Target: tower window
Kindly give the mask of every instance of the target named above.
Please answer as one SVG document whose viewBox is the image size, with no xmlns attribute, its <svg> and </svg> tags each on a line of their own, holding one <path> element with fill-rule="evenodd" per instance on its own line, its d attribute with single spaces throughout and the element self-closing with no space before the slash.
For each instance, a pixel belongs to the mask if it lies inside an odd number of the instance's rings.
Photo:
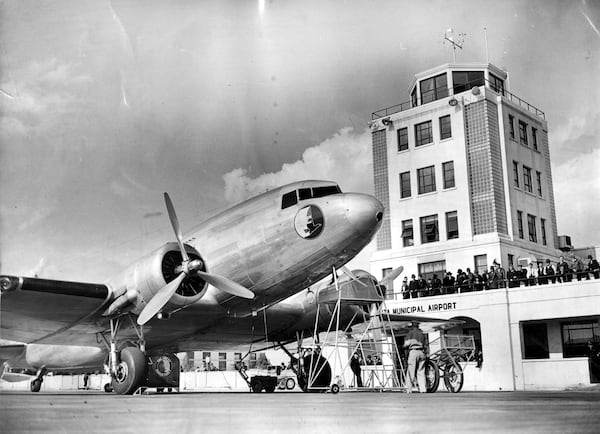
<svg viewBox="0 0 600 434">
<path fill-rule="evenodd" d="M 405 127 L 397 130 L 398 152 L 406 150 L 408 150 L 409 146 L 408 145 L 408 128 Z"/>
<path fill-rule="evenodd" d="M 401 198 L 406 198 L 411 196 L 411 195 L 410 172 L 404 172 L 400 174 L 400 182 Z"/>
<path fill-rule="evenodd" d="M 452 188 L 455 187 L 454 166 L 454 165 L 453 161 L 451 161 L 443 163 L 443 175 L 444 189 Z"/>
<path fill-rule="evenodd" d="M 542 188 L 541 177 L 541 173 L 540 171 L 536 171 L 536 178 L 537 188 L 537 192 L 540 197 L 542 197 Z"/>
<path fill-rule="evenodd" d="M 514 161 L 513 162 L 513 178 L 514 186 L 518 188 L 520 187 L 519 182 L 519 177 L 518 162 Z"/>
<path fill-rule="evenodd" d="M 447 78 L 446 73 L 444 73 L 437 76 L 427 79 L 420 81 L 421 98 L 422 104 L 434 101 L 448 96 Z"/>
<path fill-rule="evenodd" d="M 435 180 L 435 166 L 429 166 L 417 170 L 418 180 L 418 193 L 422 194 L 436 191 Z"/>
<path fill-rule="evenodd" d="M 538 150 L 537 131 L 537 129 L 532 127 L 532 145 L 535 150 Z"/>
<path fill-rule="evenodd" d="M 406 247 L 412 246 L 414 245 L 414 241 L 413 226 L 412 219 L 410 219 L 402 221 L 402 234 L 403 246 Z"/>
<path fill-rule="evenodd" d="M 439 118 L 440 137 L 440 141 L 441 140 L 447 139 L 452 137 L 451 128 L 451 120 L 450 115 L 446 115 Z"/>
<path fill-rule="evenodd" d="M 529 167 L 523 166 L 523 177 L 524 189 L 528 192 L 532 193 L 532 187 L 531 170 Z"/>
<path fill-rule="evenodd" d="M 458 238 L 459 235 L 458 228 L 457 211 L 446 212 L 446 220 L 447 238 L 448 240 Z"/>
<path fill-rule="evenodd" d="M 509 134 L 510 138 L 514 140 L 515 138 L 514 118 L 514 116 L 510 115 L 509 115 L 508 116 L 509 130 Z"/>
<path fill-rule="evenodd" d="M 421 240 L 422 244 L 439 241 L 438 223 L 438 219 L 437 214 L 435 215 L 426 216 L 420 218 L 421 234 Z"/>
<path fill-rule="evenodd" d="M 528 145 L 527 128 L 527 124 L 519 119 L 519 137 L 520 143 L 526 146 Z"/>
<path fill-rule="evenodd" d="M 536 221 L 536 217 L 528 213 L 527 217 L 528 223 L 529 241 L 538 243 L 537 242 Z"/>
<path fill-rule="evenodd" d="M 427 121 L 422 123 L 415 125 L 415 146 L 420 146 L 431 143 L 433 142 L 432 129 L 432 125 L 431 121 Z"/>
<path fill-rule="evenodd" d="M 517 211 L 518 235 L 520 239 L 523 239 L 524 237 L 523 226 L 523 216 L 522 211 Z"/>
<path fill-rule="evenodd" d="M 501 79 L 492 74 L 490 74 L 490 76 L 491 88 L 497 93 L 503 96 L 504 96 L 504 81 Z"/>
<path fill-rule="evenodd" d="M 475 87 L 483 86 L 485 81 L 484 78 L 484 71 L 461 71 L 452 73 L 454 95 L 471 89 Z"/>
<path fill-rule="evenodd" d="M 543 245 L 547 245 L 546 230 L 546 220 L 542 218 L 540 219 L 541 223 L 541 227 L 542 243 Z"/>
</svg>

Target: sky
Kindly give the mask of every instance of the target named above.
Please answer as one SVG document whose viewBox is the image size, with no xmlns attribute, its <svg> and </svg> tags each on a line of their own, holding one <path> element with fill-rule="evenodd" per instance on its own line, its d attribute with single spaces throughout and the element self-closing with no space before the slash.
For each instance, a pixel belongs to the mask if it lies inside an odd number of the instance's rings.
<svg viewBox="0 0 600 434">
<path fill-rule="evenodd" d="M 452 49 L 442 41 L 448 27 L 465 34 L 463 48 L 456 53 L 458 62 L 483 62 L 486 58 L 484 31 L 486 27 L 490 63 L 508 69 L 511 92 L 544 111 L 549 124 L 550 149 L 559 234 L 570 234 L 576 246 L 600 245 L 600 85 L 600 1 L 490 1 L 314 0 L 210 1 L 25 1 L 0 1 L 0 273 L 70 280 L 103 281 L 155 247 L 174 239 L 161 194 L 169 191 L 184 230 L 243 199 L 272 187 L 301 179 L 336 180 L 344 191 L 373 192 L 370 131 L 367 124 L 373 111 L 409 100 L 408 87 L 415 73 L 452 61 Z"/>
</svg>

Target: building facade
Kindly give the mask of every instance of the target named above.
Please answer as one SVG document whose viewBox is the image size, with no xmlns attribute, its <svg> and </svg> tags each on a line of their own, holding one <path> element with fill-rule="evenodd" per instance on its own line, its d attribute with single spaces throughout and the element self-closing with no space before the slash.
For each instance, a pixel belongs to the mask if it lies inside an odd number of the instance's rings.
<svg viewBox="0 0 600 434">
<path fill-rule="evenodd" d="M 455 272 L 458 268 L 485 271 L 495 260 L 505 266 L 559 258 L 558 241 L 546 120 L 543 112 L 509 92 L 508 73 L 490 64 L 447 64 L 416 75 L 409 90 L 411 101 L 373 113 L 371 124 L 373 146 L 375 193 L 386 207 L 387 213 L 377 239 L 377 251 L 370 261 L 375 276 L 401 264 L 411 273 L 432 277 L 433 272 L 441 276 L 446 269 Z"/>
<path fill-rule="evenodd" d="M 549 260 L 554 266 L 561 255 L 583 253 L 572 249 L 567 236 L 558 237 L 553 191 L 547 123 L 543 112 L 510 92 L 508 72 L 489 64 L 446 64 L 415 75 L 409 89 L 410 101 L 372 113 L 371 120 L 375 193 L 387 210 L 382 227 L 377 236 L 377 250 L 371 258 L 371 274 L 380 278 L 401 264 L 405 270 L 388 291 L 387 309 L 396 313 L 462 320 L 464 324 L 443 333 L 472 335 L 484 359 L 479 367 L 470 362 L 465 372 L 465 390 L 533 390 L 589 386 L 600 381 L 600 360 L 592 360 L 591 354 L 600 355 L 600 273 L 584 272 L 554 279 L 526 279 L 462 291 L 454 289 L 400 296 L 400 281 L 404 276 L 422 275 L 426 280 L 436 274 L 441 280 L 448 270 L 455 274 L 458 269 L 485 272 L 495 261 L 505 268 L 541 264 Z M 589 247 L 584 253 L 595 256 L 599 249 Z M 435 333 L 430 333 L 429 340 L 436 339 Z"/>
</svg>

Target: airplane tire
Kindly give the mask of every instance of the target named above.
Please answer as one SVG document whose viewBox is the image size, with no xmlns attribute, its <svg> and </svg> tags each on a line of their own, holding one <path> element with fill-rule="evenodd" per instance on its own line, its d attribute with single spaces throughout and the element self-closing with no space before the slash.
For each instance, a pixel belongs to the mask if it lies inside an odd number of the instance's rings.
<svg viewBox="0 0 600 434">
<path fill-rule="evenodd" d="M 113 375 L 112 386 L 115 393 L 122 395 L 131 394 L 140 386 L 146 374 L 147 365 L 145 356 L 141 350 L 135 347 L 126 347 L 120 353 L 120 362 L 117 367 L 117 372 Z"/>
<path fill-rule="evenodd" d="M 104 386 L 104 391 L 107 393 L 109 393 L 113 392 L 113 389 L 110 383 L 106 383 Z"/>
<path fill-rule="evenodd" d="M 258 381 L 252 386 L 252 388 L 253 392 L 258 393 L 259 393 L 262 391 L 263 387 L 262 382 Z"/>
<path fill-rule="evenodd" d="M 41 389 L 42 380 L 38 378 L 35 378 L 30 384 L 30 388 L 31 392 L 39 392 Z"/>
<path fill-rule="evenodd" d="M 440 378 L 439 371 L 437 364 L 431 360 L 427 359 L 425 363 L 425 373 L 427 389 L 427 393 L 432 393 L 436 392 L 439 386 L 439 382 Z"/>
</svg>

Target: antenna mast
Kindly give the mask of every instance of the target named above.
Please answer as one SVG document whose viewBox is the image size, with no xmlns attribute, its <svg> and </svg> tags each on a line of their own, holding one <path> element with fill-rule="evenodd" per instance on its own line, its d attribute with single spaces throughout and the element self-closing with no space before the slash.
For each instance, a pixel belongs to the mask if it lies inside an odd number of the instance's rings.
<svg viewBox="0 0 600 434">
<path fill-rule="evenodd" d="M 443 42 L 445 43 L 447 42 L 451 44 L 453 51 L 453 62 L 456 63 L 456 48 L 463 49 L 464 38 L 466 35 L 466 33 L 459 33 L 456 41 L 454 38 L 453 28 L 449 28 L 445 33 Z"/>
</svg>

